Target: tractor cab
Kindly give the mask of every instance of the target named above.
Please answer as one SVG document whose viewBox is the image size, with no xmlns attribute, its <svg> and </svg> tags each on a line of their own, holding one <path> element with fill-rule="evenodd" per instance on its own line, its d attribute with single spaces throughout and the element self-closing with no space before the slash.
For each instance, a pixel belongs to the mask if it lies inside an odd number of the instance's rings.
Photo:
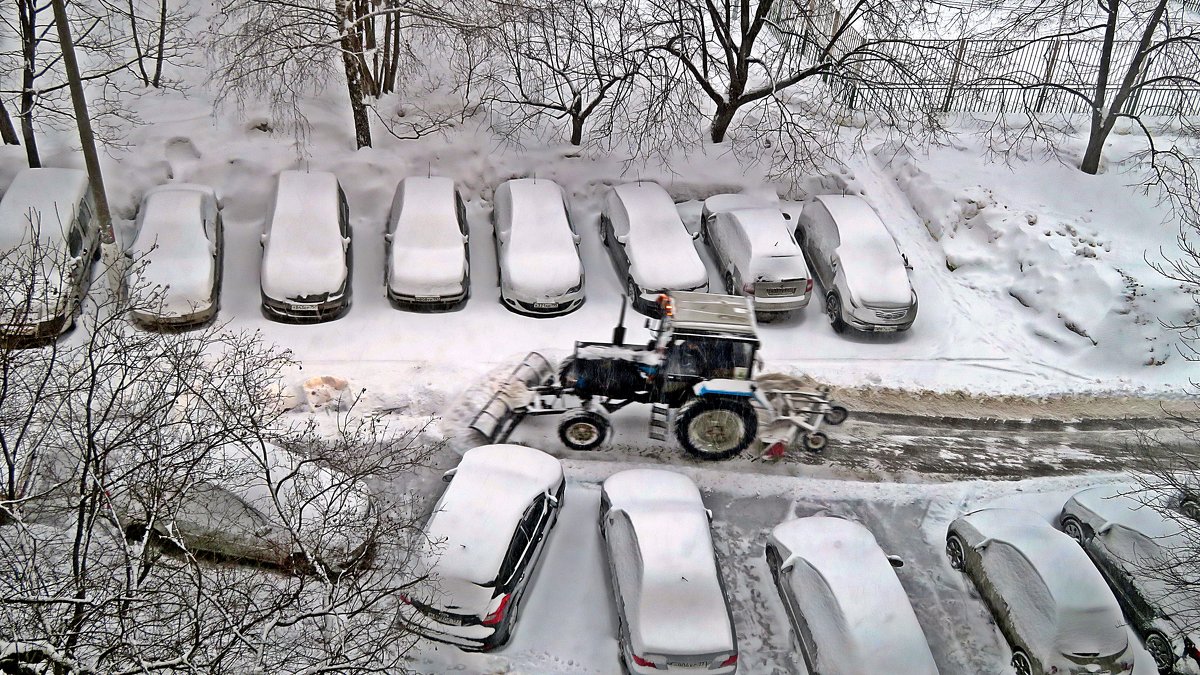
<svg viewBox="0 0 1200 675">
<path fill-rule="evenodd" d="M 677 403 L 690 395 L 693 386 L 700 381 L 719 379 L 746 380 L 753 379 L 756 356 L 759 346 L 753 309 L 744 297 L 691 292 L 677 292 L 659 297 L 660 321 L 652 344 L 659 364 L 655 377 L 662 402 Z"/>
</svg>

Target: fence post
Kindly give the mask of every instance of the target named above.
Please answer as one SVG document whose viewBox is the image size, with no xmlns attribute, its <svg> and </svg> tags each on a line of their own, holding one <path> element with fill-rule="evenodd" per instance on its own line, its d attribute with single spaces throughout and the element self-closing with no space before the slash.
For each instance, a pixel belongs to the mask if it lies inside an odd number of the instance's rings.
<svg viewBox="0 0 1200 675">
<path fill-rule="evenodd" d="M 958 79 L 966 47 L 966 39 L 959 39 L 951 75 L 947 85 L 947 90 L 945 99 L 941 108 L 942 113 L 950 110 L 954 89 Z"/>
<path fill-rule="evenodd" d="M 1061 40 L 1055 40 L 1050 45 L 1048 49 L 1047 60 L 1047 66 L 1042 80 L 1043 84 L 1037 101 L 1035 107 L 1035 112 L 1039 114 L 1042 112 L 1049 92 L 1049 85 L 1052 81 L 1052 79 L 1058 58 L 1061 44 Z"/>
</svg>

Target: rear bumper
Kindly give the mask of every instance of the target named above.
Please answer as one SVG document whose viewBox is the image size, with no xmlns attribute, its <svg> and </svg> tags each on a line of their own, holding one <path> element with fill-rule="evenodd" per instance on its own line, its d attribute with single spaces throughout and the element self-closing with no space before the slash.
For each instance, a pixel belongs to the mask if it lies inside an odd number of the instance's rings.
<svg viewBox="0 0 1200 675">
<path fill-rule="evenodd" d="M 174 331 L 187 329 L 201 326 L 211 321 L 216 317 L 218 308 L 215 303 L 202 310 L 184 315 L 162 315 L 146 312 L 130 311 L 129 316 L 130 320 L 139 327 L 148 330 Z"/>
<path fill-rule="evenodd" d="M 800 296 L 778 297 L 766 297 L 754 296 L 753 298 L 755 311 L 761 313 L 798 311 L 807 307 L 811 298 L 810 292 Z"/>
<path fill-rule="evenodd" d="M 6 347 L 19 348 L 43 346 L 53 343 L 57 338 L 65 332 L 70 325 L 67 316 L 64 314 L 36 323 L 9 324 L 0 326 L 0 343 Z"/>
</svg>

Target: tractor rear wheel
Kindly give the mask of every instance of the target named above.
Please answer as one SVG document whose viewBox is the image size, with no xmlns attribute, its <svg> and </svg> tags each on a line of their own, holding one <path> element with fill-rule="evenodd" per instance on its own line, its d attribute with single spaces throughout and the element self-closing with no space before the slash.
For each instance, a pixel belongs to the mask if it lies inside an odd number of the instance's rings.
<svg viewBox="0 0 1200 675">
<path fill-rule="evenodd" d="M 675 418 L 675 434 L 680 444 L 690 453 L 702 459 L 717 460 L 728 458 L 740 453 L 752 444 L 757 434 L 757 416 L 749 401 L 725 397 L 698 397 L 690 400 L 681 407 Z"/>
</svg>

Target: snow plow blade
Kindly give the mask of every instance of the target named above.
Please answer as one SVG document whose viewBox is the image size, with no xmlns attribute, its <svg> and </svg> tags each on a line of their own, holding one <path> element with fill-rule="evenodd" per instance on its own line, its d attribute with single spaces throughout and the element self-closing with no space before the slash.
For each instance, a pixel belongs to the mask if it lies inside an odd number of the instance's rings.
<svg viewBox="0 0 1200 675">
<path fill-rule="evenodd" d="M 505 379 L 497 383 L 497 390 L 483 405 L 467 426 L 486 443 L 504 443 L 524 417 L 537 395 L 537 387 L 551 384 L 555 374 L 552 362 L 538 352 L 531 352 L 517 365 Z"/>
</svg>

